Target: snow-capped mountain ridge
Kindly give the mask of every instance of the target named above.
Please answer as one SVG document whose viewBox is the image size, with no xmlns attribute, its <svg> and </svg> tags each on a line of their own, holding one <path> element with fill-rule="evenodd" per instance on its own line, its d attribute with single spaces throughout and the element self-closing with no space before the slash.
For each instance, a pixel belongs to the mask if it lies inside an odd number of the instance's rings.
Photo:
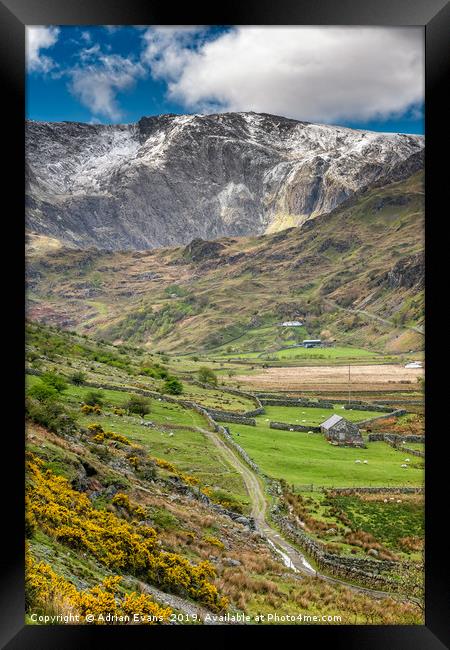
<svg viewBox="0 0 450 650">
<path fill-rule="evenodd" d="M 307 123 L 265 114 L 245 113 L 223 113 L 215 115 L 162 115 L 143 118 L 133 125 L 104 125 L 28 122 L 27 129 L 28 228 L 33 231 L 58 238 L 71 245 L 112 249 L 125 248 L 147 248 L 190 242 L 194 237 L 210 238 L 256 234 L 302 224 L 305 220 L 330 211 L 345 200 L 369 187 L 402 179 L 422 166 L 424 141 L 421 136 L 380 133 Z"/>
</svg>

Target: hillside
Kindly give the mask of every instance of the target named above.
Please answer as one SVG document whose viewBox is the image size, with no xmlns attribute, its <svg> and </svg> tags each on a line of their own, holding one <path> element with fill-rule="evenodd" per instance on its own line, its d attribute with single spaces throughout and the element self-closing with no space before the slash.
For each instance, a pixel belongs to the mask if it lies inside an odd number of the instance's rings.
<svg viewBox="0 0 450 650">
<path fill-rule="evenodd" d="M 420 171 L 403 180 L 370 190 L 347 201 L 333 211 L 310 220 L 300 228 L 290 228 L 278 233 L 239 238 L 229 237 L 208 241 L 197 239 L 185 246 L 143 251 L 76 250 L 64 247 L 57 240 L 34 234 L 29 236 L 27 266 L 28 314 L 31 319 L 57 325 L 111 341 L 129 341 L 145 345 L 152 350 L 177 352 L 270 350 L 293 344 L 306 336 L 370 347 L 380 351 L 394 353 L 423 349 L 424 270 L 423 265 L 423 175 Z M 296 330 L 278 327 L 279 321 L 301 318 L 305 326 Z"/>
<path fill-rule="evenodd" d="M 311 218 L 328 213 L 348 199 L 373 187 L 400 180 L 423 168 L 424 137 L 401 134 L 387 134 L 302 122 L 273 115 L 242 112 L 207 115 L 165 115 L 146 117 L 131 125 L 96 125 L 66 122 L 58 123 L 28 122 L 26 129 L 27 195 L 27 227 L 30 231 L 56 239 L 71 247 L 110 249 L 144 249 L 185 244 L 196 238 L 211 239 L 260 235 L 299 225 Z"/>
</svg>

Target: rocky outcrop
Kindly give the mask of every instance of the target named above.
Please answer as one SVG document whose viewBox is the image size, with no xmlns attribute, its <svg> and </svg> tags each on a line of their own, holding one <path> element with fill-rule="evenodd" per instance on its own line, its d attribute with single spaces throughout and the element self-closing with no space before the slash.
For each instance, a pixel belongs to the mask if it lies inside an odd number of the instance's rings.
<svg viewBox="0 0 450 650">
<path fill-rule="evenodd" d="M 95 125 L 69 122 L 59 123 L 28 122 L 26 129 L 26 188 L 27 226 L 30 231 L 56 238 L 68 245 L 82 248 L 95 247 L 105 249 L 140 249 L 183 244 L 196 240 L 189 254 L 205 259 L 218 254 L 218 250 L 206 249 L 199 240 L 212 240 L 220 237 L 261 234 L 303 224 L 308 219 L 328 213 L 344 202 L 369 188 L 405 178 L 423 166 L 424 139 L 420 136 L 376 133 L 302 122 L 271 115 L 251 113 L 225 113 L 213 115 L 165 115 L 146 117 L 131 125 Z M 345 243 L 337 238 L 328 244 L 339 251 Z"/>
<path fill-rule="evenodd" d="M 416 254 L 399 260 L 392 269 L 383 275 L 380 283 L 392 289 L 403 288 L 409 289 L 413 287 L 417 290 L 424 289 L 425 266 L 425 262 L 423 254 Z"/>
</svg>

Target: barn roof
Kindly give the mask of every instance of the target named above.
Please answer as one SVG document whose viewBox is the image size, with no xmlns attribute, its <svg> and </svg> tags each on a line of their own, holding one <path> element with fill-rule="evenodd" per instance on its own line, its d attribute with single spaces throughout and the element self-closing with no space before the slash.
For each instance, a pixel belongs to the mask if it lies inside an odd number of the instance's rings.
<svg viewBox="0 0 450 650">
<path fill-rule="evenodd" d="M 333 415 L 323 422 L 320 426 L 325 429 L 327 430 L 331 428 L 333 426 L 340 421 L 344 419 L 341 415 L 334 414 Z"/>
</svg>

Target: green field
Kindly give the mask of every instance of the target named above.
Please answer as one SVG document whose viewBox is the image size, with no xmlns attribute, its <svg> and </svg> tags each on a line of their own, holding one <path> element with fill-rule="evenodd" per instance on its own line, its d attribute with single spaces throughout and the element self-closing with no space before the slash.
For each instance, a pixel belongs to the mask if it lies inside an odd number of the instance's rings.
<svg viewBox="0 0 450 650">
<path fill-rule="evenodd" d="M 329 487 L 422 485 L 424 479 L 422 459 L 416 458 L 412 459 L 409 468 L 402 468 L 403 460 L 400 454 L 383 442 L 370 443 L 367 449 L 345 448 L 330 445 L 321 434 L 312 434 L 270 429 L 267 422 L 265 426 L 228 425 L 235 440 L 244 448 L 260 467 L 265 474 L 278 479 L 282 478 L 295 486 L 302 486 L 310 484 Z M 358 459 L 362 461 L 368 460 L 368 464 L 354 462 Z"/>
<path fill-rule="evenodd" d="M 132 441 L 145 447 L 150 455 L 164 459 L 175 465 L 181 471 L 192 475 L 199 479 L 202 485 L 210 487 L 214 490 L 222 490 L 239 502 L 247 509 L 249 503 L 247 491 L 240 475 L 218 454 L 216 449 L 201 432 L 187 429 L 161 430 L 144 427 L 139 424 L 137 418 L 134 423 L 132 418 L 123 418 L 111 416 L 83 416 L 78 420 L 83 427 L 93 423 L 100 423 L 103 428 L 124 435 Z M 156 410 L 145 419 L 156 420 Z"/>
<path fill-rule="evenodd" d="M 346 360 L 356 360 L 360 361 L 367 360 L 378 360 L 383 358 L 383 356 L 369 350 L 358 348 L 337 346 L 333 347 L 308 348 L 298 347 L 282 349 L 270 355 L 280 359 L 299 359 L 304 360 L 313 359 Z"/>
<path fill-rule="evenodd" d="M 349 421 L 356 422 L 379 416 L 379 412 L 372 411 L 350 410 L 343 409 L 343 405 L 335 405 L 334 409 L 304 407 L 272 406 L 264 406 L 265 414 L 261 415 L 256 418 L 258 424 L 262 426 L 268 426 L 268 421 L 274 421 L 283 422 L 291 424 L 318 426 L 333 414 L 341 415 Z"/>
</svg>

